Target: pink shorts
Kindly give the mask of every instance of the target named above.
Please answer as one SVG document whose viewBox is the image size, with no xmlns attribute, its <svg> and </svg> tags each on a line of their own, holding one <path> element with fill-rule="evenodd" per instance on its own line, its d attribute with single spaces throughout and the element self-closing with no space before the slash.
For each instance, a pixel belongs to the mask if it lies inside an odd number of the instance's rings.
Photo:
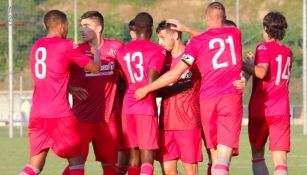
<svg viewBox="0 0 307 175">
<path fill-rule="evenodd" d="M 125 143 L 125 147 L 130 148 L 134 148 L 138 147 L 139 149 L 146 150 L 151 150 L 158 149 L 158 120 L 156 116 L 136 115 L 132 115 L 128 114 L 122 116 L 123 135 Z"/>
<path fill-rule="evenodd" d="M 117 127 L 115 119 L 110 119 L 109 122 L 95 123 L 90 123 L 78 122 L 78 128 L 81 134 L 81 145 L 82 155 L 85 161 L 88 155 L 90 142 L 91 143 L 92 142 L 93 147 L 96 159 L 96 161 L 99 161 L 104 163 L 113 164 L 117 162 L 118 142 Z"/>
<path fill-rule="evenodd" d="M 230 147 L 234 149 L 234 155 L 238 155 L 239 141 L 240 134 L 241 130 L 242 114 L 242 96 L 237 94 L 232 94 L 228 95 L 224 95 L 207 99 L 201 99 L 200 102 L 201 118 L 203 129 L 205 136 L 206 145 L 208 149 L 216 148 L 217 145 L 220 144 Z"/>
<path fill-rule="evenodd" d="M 175 130 L 161 131 L 159 135 L 159 147 L 158 160 L 161 162 L 165 162 L 179 159 L 184 163 L 194 163 L 201 162 L 202 160 L 202 150 L 201 135 L 201 131 L 200 127 L 195 129 L 183 130 Z"/>
<path fill-rule="evenodd" d="M 30 118 L 29 127 L 28 125 L 29 130 L 30 152 L 30 156 L 32 157 L 39 154 L 41 152 L 50 148 L 54 151 L 57 156 L 64 158 L 70 158 L 74 157 L 81 156 L 80 147 L 80 139 L 81 137 L 76 127 L 77 121 L 74 115 L 71 116 L 58 118 Z"/>
<path fill-rule="evenodd" d="M 250 116 L 248 125 L 249 137 L 251 145 L 257 149 L 259 149 L 265 146 L 268 136 L 270 141 L 269 145 L 269 149 L 272 151 L 285 151 L 289 152 L 290 150 L 290 116 L 286 115 L 287 116 L 280 116 L 258 117 L 251 117 Z"/>
</svg>

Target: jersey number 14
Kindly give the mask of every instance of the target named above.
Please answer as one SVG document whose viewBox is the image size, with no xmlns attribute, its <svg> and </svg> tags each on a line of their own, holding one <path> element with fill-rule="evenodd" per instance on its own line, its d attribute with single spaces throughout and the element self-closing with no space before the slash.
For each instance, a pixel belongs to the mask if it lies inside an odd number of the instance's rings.
<svg viewBox="0 0 307 175">
<path fill-rule="evenodd" d="M 283 69 L 282 66 L 282 55 L 278 55 L 276 58 L 276 60 L 278 64 L 278 66 L 276 78 L 275 85 L 279 85 L 282 78 L 283 79 L 287 80 L 287 82 L 289 81 L 290 73 L 290 66 L 291 62 L 290 64 L 291 58 L 289 57 L 287 57 L 286 63 Z"/>
</svg>

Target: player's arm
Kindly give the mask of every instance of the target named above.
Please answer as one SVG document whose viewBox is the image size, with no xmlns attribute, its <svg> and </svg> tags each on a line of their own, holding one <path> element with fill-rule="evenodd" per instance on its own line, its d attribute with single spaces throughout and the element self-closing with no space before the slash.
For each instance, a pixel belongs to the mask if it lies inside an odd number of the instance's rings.
<svg viewBox="0 0 307 175">
<path fill-rule="evenodd" d="M 100 52 L 98 48 L 99 47 L 93 47 L 92 46 L 91 51 L 94 55 L 94 59 L 87 64 L 85 65 L 85 69 L 93 73 L 99 73 L 100 71 L 101 62 L 100 57 Z"/>
<path fill-rule="evenodd" d="M 80 100 L 86 100 L 88 96 L 88 91 L 85 89 L 80 87 L 72 86 L 70 84 L 69 89 L 69 93 Z"/>
<path fill-rule="evenodd" d="M 201 33 L 202 33 L 201 31 L 194 29 L 193 29 L 188 26 L 184 24 L 180 21 L 175 19 L 167 19 L 166 21 L 167 23 L 171 23 L 177 26 L 175 27 L 171 27 L 171 29 L 179 31 L 188 33 L 192 35 L 192 36 L 196 36 L 200 34 Z"/>
<path fill-rule="evenodd" d="M 157 79 L 158 79 L 159 75 L 160 75 L 159 72 L 154 69 L 149 69 L 149 71 L 148 76 L 149 74 L 148 80 L 148 84 L 152 83 L 153 82 Z"/>
<path fill-rule="evenodd" d="M 263 79 L 266 75 L 268 71 L 269 64 L 267 63 L 263 63 L 255 65 L 254 64 L 255 57 L 249 53 L 245 62 L 243 62 L 243 71 L 260 79 Z"/>
<path fill-rule="evenodd" d="M 159 89 L 177 81 L 180 77 L 189 67 L 184 61 L 180 61 L 174 68 L 164 74 L 163 75 L 153 82 L 144 87 L 141 88 L 136 91 L 135 94 L 136 99 L 140 100 L 146 96 L 149 93 Z"/>
</svg>

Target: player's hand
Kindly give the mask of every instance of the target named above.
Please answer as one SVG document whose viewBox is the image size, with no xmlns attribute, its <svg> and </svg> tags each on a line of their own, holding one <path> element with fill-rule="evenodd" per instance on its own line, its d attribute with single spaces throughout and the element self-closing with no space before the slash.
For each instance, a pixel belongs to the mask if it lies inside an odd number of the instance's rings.
<svg viewBox="0 0 307 175">
<path fill-rule="evenodd" d="M 135 98 L 138 100 L 140 100 L 144 98 L 148 93 L 144 87 L 142 88 L 138 88 L 140 89 L 136 90 L 135 94 Z"/>
<path fill-rule="evenodd" d="M 245 78 L 242 73 L 240 75 L 241 79 L 239 80 L 237 80 L 233 82 L 233 86 L 237 89 L 244 90 L 246 87 L 247 82 Z"/>
<path fill-rule="evenodd" d="M 246 61 L 245 62 L 249 65 L 254 65 L 255 56 L 253 52 L 251 52 L 251 51 L 247 53 Z"/>
<path fill-rule="evenodd" d="M 69 91 L 75 98 L 76 96 L 79 100 L 83 101 L 81 100 L 86 100 L 88 96 L 88 91 L 86 89 L 79 87 L 75 87 L 71 86 L 69 87 Z"/>
<path fill-rule="evenodd" d="M 187 32 L 189 29 L 187 26 L 180 21 L 176 19 L 167 19 L 166 22 L 169 23 L 176 25 L 176 27 L 172 26 L 171 25 L 171 29 L 178 31 L 185 32 Z"/>
</svg>

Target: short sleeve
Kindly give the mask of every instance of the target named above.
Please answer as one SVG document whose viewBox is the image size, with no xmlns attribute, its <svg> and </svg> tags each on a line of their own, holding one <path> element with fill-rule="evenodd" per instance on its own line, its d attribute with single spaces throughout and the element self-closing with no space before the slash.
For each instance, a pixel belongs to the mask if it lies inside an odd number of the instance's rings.
<svg viewBox="0 0 307 175">
<path fill-rule="evenodd" d="M 196 61 L 197 55 L 197 51 L 196 47 L 195 42 L 192 38 L 188 43 L 185 49 L 184 53 L 181 58 L 181 60 L 189 66 L 190 66 Z"/>
<path fill-rule="evenodd" d="M 160 73 L 161 72 L 164 65 L 164 64 L 166 57 L 166 51 L 164 49 L 160 48 L 156 49 L 156 50 L 152 56 L 152 57 L 149 62 L 148 67 L 152 69 L 154 69 L 158 72 Z"/>
<path fill-rule="evenodd" d="M 261 44 L 257 46 L 256 53 L 255 65 L 261 64 L 264 63 L 268 63 L 270 62 L 269 51 L 267 47 L 268 46 L 263 45 L 265 44 Z"/>
<path fill-rule="evenodd" d="M 75 63 L 81 67 L 85 67 L 91 60 L 90 58 L 85 55 L 86 54 L 82 52 L 78 45 L 79 44 L 76 44 L 71 41 L 67 44 L 66 49 L 66 58 L 68 58 L 69 62 Z"/>
</svg>

